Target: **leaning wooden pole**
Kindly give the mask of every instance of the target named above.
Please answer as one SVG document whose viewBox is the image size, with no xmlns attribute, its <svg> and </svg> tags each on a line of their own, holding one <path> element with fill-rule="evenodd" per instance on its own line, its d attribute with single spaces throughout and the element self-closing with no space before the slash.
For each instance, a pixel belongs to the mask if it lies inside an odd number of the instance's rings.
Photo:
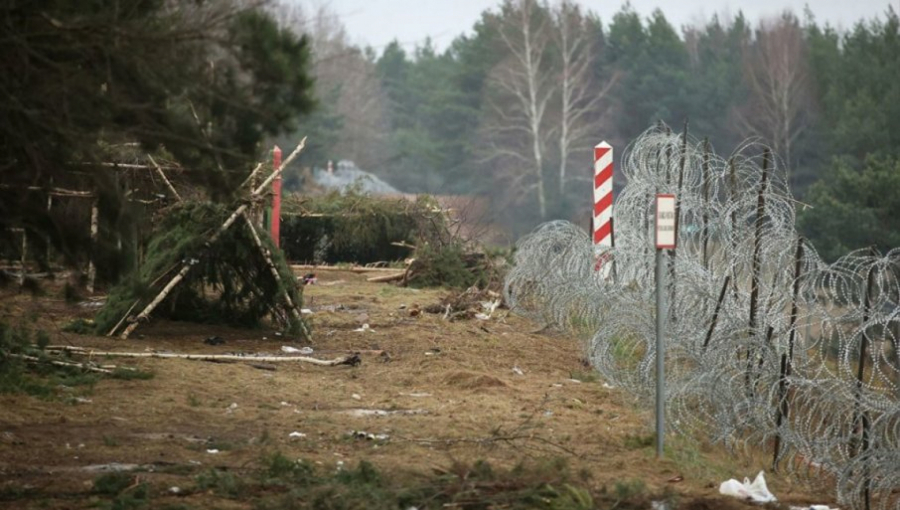
<svg viewBox="0 0 900 510">
<path fill-rule="evenodd" d="M 163 289 L 131 322 L 120 335 L 120 339 L 125 339 L 138 327 L 139 323 L 147 320 L 152 312 L 187 275 L 194 264 L 190 260 L 185 262 L 181 269 L 166 285 Z M 261 195 L 264 190 L 305 147 L 306 137 L 304 137 L 293 152 L 282 163 L 260 186 L 251 192 L 251 201 Z M 204 244 L 208 250 L 219 238 L 248 208 L 250 202 L 245 202 L 235 210 Z"/>
<path fill-rule="evenodd" d="M 162 169 L 153 158 L 152 155 L 148 154 L 148 158 L 167 187 L 174 197 L 180 202 L 182 201 L 182 198 L 169 180 Z"/>
<path fill-rule="evenodd" d="M 715 307 L 710 326 L 708 330 L 702 346 L 702 352 L 706 351 L 710 342 L 716 326 L 722 305 L 728 289 L 731 276 L 727 275 L 724 281 Z"/>
<path fill-rule="evenodd" d="M 301 314 L 286 288 L 285 283 L 281 277 L 271 256 L 271 252 L 264 246 L 253 223 L 246 213 L 242 215 L 254 241 L 265 261 L 273 277 L 281 289 L 282 296 L 293 318 L 299 325 L 302 334 L 305 338 L 310 339 L 311 335 L 302 318 Z"/>
<path fill-rule="evenodd" d="M 789 417 L 790 405 L 788 398 L 788 384 L 787 380 L 792 374 L 793 355 L 796 329 L 801 272 L 802 271 L 803 247 L 804 238 L 798 236 L 795 258 L 794 279 L 792 293 L 792 300 L 789 323 L 788 351 L 782 354 L 781 359 L 779 386 L 779 400 L 776 413 L 776 428 L 777 432 L 775 437 L 773 457 L 773 471 L 777 471 L 779 458 L 781 454 L 781 435 L 780 430 L 782 422 Z"/>
</svg>

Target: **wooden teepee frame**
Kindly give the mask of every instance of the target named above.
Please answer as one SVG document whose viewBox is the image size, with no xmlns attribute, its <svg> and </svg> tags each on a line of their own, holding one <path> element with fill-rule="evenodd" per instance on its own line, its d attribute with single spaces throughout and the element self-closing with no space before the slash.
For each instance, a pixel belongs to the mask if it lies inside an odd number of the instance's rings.
<svg viewBox="0 0 900 510">
<path fill-rule="evenodd" d="M 306 137 L 304 137 L 290 155 L 257 187 L 251 191 L 249 199 L 237 207 L 225 221 L 204 243 L 207 248 L 211 247 L 236 221 L 240 217 L 244 218 L 256 245 L 260 251 L 273 276 L 279 284 L 283 283 L 269 252 L 262 243 L 257 230 L 247 215 L 247 211 L 251 204 L 262 196 L 268 186 L 282 173 L 283 169 L 295 159 L 305 147 Z M 176 275 L 172 277 L 155 298 L 135 317 L 128 316 L 137 304 L 133 305 L 120 322 L 109 332 L 109 336 L 114 335 L 121 325 L 127 321 L 127 326 L 118 337 L 122 339 L 127 339 L 140 323 L 148 321 L 151 314 L 174 289 L 182 282 L 196 262 L 188 258 Z M 302 334 L 307 338 L 311 338 L 310 332 L 301 319 L 300 311 L 284 287 L 280 285 L 282 289 L 282 296 L 291 314 L 300 324 Z M 244 184 L 250 181 L 249 178 Z"/>
</svg>

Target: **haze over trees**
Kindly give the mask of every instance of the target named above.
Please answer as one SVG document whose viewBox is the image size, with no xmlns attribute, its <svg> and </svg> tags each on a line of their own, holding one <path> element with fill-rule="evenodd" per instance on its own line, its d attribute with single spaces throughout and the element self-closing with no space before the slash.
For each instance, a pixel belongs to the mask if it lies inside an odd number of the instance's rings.
<svg viewBox="0 0 900 510">
<path fill-rule="evenodd" d="M 310 146 L 299 161 L 305 167 L 324 167 L 329 160 L 349 159 L 406 192 L 487 196 L 495 218 L 517 235 L 548 219 L 565 218 L 587 224 L 590 209 L 591 145 L 605 139 L 621 154 L 627 143 L 658 120 L 679 128 L 687 119 L 692 135 L 708 138 L 717 152 L 726 153 L 747 137 L 757 137 L 772 146 L 788 169 L 792 190 L 807 206 L 799 206 L 801 225 L 826 257 L 874 244 L 883 250 L 897 244 L 893 217 L 900 215 L 900 202 L 890 196 L 900 167 L 900 23 L 890 6 L 877 20 L 847 20 L 847 32 L 819 24 L 812 11 L 759 20 L 716 16 L 695 26 L 674 27 L 660 9 L 645 17 L 626 5 L 610 19 L 601 19 L 574 0 L 501 0 L 443 50 L 426 41 L 411 49 L 396 43 L 377 49 L 356 47 L 336 16 L 326 8 L 306 11 L 286 2 L 167 0 L 112 0 L 88 3 L 67 0 L 39 3 L 16 0 L 0 6 L 0 87 L 4 92 L 0 146 L 0 170 L 5 187 L 45 187 L 74 167 L 101 189 L 115 189 L 107 173 L 85 164 L 101 161 L 120 145 L 138 143 L 144 151 L 162 150 L 190 171 L 190 179 L 222 200 L 273 141 L 290 148 L 301 135 L 309 135 Z M 64 233 L 39 212 L 45 206 L 33 195 L 4 192 L 0 205 L 0 227 L 21 227 L 53 234 L 50 238 L 63 245 Z M 299 171 L 286 178 L 289 189 L 303 188 Z M 123 205 L 112 191 L 110 211 Z"/>
<path fill-rule="evenodd" d="M 644 18 L 627 5 L 607 21 L 572 1 L 505 0 L 483 14 L 468 34 L 460 35 L 441 53 L 428 41 L 409 51 L 394 43 L 378 51 L 370 49 L 357 52 L 373 64 L 381 95 L 386 126 L 383 141 L 363 167 L 389 180 L 396 188 L 410 192 L 483 194 L 491 198 L 495 216 L 519 234 L 545 219 L 564 218 L 586 222 L 589 212 L 590 146 L 605 138 L 621 151 L 630 140 L 659 120 L 680 128 L 687 119 L 693 136 L 708 137 L 715 150 L 726 153 L 750 136 L 772 146 L 787 169 L 793 193 L 808 206 L 799 206 L 802 227 L 827 257 L 872 244 L 884 249 L 897 245 L 887 221 L 900 213 L 897 201 L 885 196 L 897 169 L 900 150 L 900 33 L 897 13 L 890 7 L 876 20 L 848 20 L 846 33 L 816 22 L 814 10 L 752 21 L 741 14 L 728 18 L 715 16 L 700 25 L 673 27 L 661 9 Z M 854 186 L 855 193 L 842 193 L 847 185 Z"/>
</svg>

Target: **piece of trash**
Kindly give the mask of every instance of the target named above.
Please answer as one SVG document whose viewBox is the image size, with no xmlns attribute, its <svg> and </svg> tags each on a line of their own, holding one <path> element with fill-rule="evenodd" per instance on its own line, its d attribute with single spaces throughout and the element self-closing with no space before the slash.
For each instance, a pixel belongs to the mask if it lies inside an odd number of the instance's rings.
<svg viewBox="0 0 900 510">
<path fill-rule="evenodd" d="M 305 308 L 301 308 L 300 312 L 301 314 L 306 315 L 313 314 L 313 312 L 311 309 Z"/>
<path fill-rule="evenodd" d="M 603 388 L 608 389 L 613 389 L 616 387 L 614 386 L 604 382 L 602 385 Z"/>
<path fill-rule="evenodd" d="M 764 472 L 760 471 L 752 483 L 746 477 L 742 483 L 735 479 L 731 479 L 724 482 L 720 485 L 719 493 L 758 503 L 764 503 L 777 501 L 777 499 L 768 489 L 765 481 Z"/>
<path fill-rule="evenodd" d="M 490 318 L 490 316 L 482 313 L 477 313 L 473 316 L 477 319 L 482 320 L 489 320 Z"/>
<path fill-rule="evenodd" d="M 305 346 L 300 349 L 300 354 L 306 355 L 310 355 L 314 353 L 314 349 L 308 346 Z"/>
<path fill-rule="evenodd" d="M 792 510 L 841 510 L 835 507 L 834 508 L 827 505 L 815 504 L 805 506 L 790 506 L 789 509 Z"/>
<path fill-rule="evenodd" d="M 361 400 L 361 396 L 358 394 L 355 393 L 351 395 L 352 398 L 356 400 Z"/>
<path fill-rule="evenodd" d="M 301 280 L 303 285 L 315 285 L 317 282 L 317 277 L 315 273 L 309 273 L 300 278 L 297 280 Z"/>
<path fill-rule="evenodd" d="M 209 337 L 204 340 L 204 344 L 215 346 L 217 345 L 221 345 L 225 343 L 225 340 L 218 336 L 213 336 Z"/>
<path fill-rule="evenodd" d="M 169 494 L 170 493 L 175 495 L 180 494 L 181 490 L 180 488 L 176 486 L 173 486 L 168 489 Z"/>
<path fill-rule="evenodd" d="M 82 397 L 75 397 L 74 400 L 79 403 L 92 403 L 92 400 L 88 398 Z"/>
<path fill-rule="evenodd" d="M 403 304 L 399 305 L 398 309 L 403 310 L 404 310 L 408 307 L 407 306 L 406 304 Z"/>
<path fill-rule="evenodd" d="M 441 351 L 441 349 L 436 347 L 432 347 L 424 354 L 427 355 L 432 355 L 439 354 Z"/>
<path fill-rule="evenodd" d="M 677 475 L 667 480 L 668 483 L 676 483 L 680 482 L 684 480 L 684 477 L 681 475 Z"/>
<path fill-rule="evenodd" d="M 571 378 L 570 379 L 566 379 L 566 383 L 567 382 L 578 384 L 582 383 L 582 381 L 577 379 Z"/>
<path fill-rule="evenodd" d="M 651 510 L 669 510 L 670 507 L 666 501 L 651 501 Z"/>
<path fill-rule="evenodd" d="M 401 391 L 400 395 L 412 397 L 417 398 L 429 397 L 433 395 L 430 393 L 402 393 Z"/>
<path fill-rule="evenodd" d="M 518 366 L 514 366 L 512 369 L 513 372 L 518 375 L 523 376 L 525 375 L 523 371 Z"/>
<path fill-rule="evenodd" d="M 421 415 L 428 414 L 428 411 L 424 409 L 409 409 L 405 410 L 399 409 L 395 410 L 373 409 L 352 409 L 343 412 L 355 417 L 381 416 L 398 415 Z"/>
<path fill-rule="evenodd" d="M 209 454 L 218 454 L 220 451 L 217 449 L 208 449 L 205 451 Z"/>
<path fill-rule="evenodd" d="M 300 353 L 300 349 L 289 346 L 282 346 L 280 351 L 287 353 Z"/>
<path fill-rule="evenodd" d="M 282 406 L 291 406 L 291 404 L 285 401 L 281 401 L 280 404 Z"/>
<path fill-rule="evenodd" d="M 374 434 L 363 431 L 354 431 L 356 430 L 350 432 L 347 434 L 356 439 L 363 439 L 373 441 L 377 440 L 382 441 L 389 439 L 390 436 L 386 434 Z"/>
<path fill-rule="evenodd" d="M 278 337 L 283 336 L 281 332 L 276 332 L 274 333 L 276 337 L 277 335 Z"/>
<path fill-rule="evenodd" d="M 364 332 L 368 331 L 371 332 L 375 332 L 370 327 L 368 323 L 364 323 L 361 327 L 354 330 L 352 331 L 357 332 Z"/>
<path fill-rule="evenodd" d="M 298 432 L 299 431 L 294 431 L 289 434 L 290 439 L 291 438 L 304 438 L 308 436 L 304 433 Z"/>
</svg>

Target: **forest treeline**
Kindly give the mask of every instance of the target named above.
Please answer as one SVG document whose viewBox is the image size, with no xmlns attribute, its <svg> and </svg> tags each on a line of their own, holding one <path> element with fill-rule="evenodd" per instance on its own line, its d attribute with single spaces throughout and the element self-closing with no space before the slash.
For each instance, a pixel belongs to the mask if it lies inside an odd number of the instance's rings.
<svg viewBox="0 0 900 510">
<path fill-rule="evenodd" d="M 621 151 L 630 140 L 659 120 L 679 131 L 687 120 L 691 136 L 709 139 L 716 151 L 727 155 L 746 138 L 757 138 L 771 146 L 782 160 L 795 195 L 809 207 L 799 207 L 802 227 L 827 258 L 873 244 L 882 249 L 900 245 L 900 234 L 893 219 L 900 213 L 900 199 L 890 193 L 900 182 L 900 24 L 892 8 L 873 20 L 844 20 L 845 31 L 816 22 L 814 10 L 752 21 L 740 14 L 727 18 L 715 16 L 704 24 L 675 28 L 660 9 L 645 18 L 626 4 L 608 21 L 572 1 L 506 0 L 483 13 L 473 27 L 440 52 L 428 40 L 410 51 L 395 42 L 379 50 L 355 47 L 337 18 L 325 8 L 305 13 L 297 8 L 282 10 L 282 18 L 310 37 L 320 109 L 300 122 L 316 146 L 305 156 L 309 165 L 323 166 L 328 159 L 350 159 L 407 192 L 488 195 L 498 218 L 519 234 L 543 220 L 558 218 L 587 220 L 590 196 L 591 146 L 605 138 Z"/>
<path fill-rule="evenodd" d="M 275 141 L 289 152 L 303 135 L 310 137 L 301 167 L 324 167 L 328 160 L 349 159 L 406 192 L 483 195 L 497 220 L 511 229 L 511 240 L 545 219 L 564 218 L 588 223 L 592 145 L 607 139 L 621 152 L 629 141 L 659 120 L 678 130 L 688 120 L 692 136 L 709 139 L 716 151 L 727 154 L 745 138 L 757 137 L 774 148 L 787 168 L 794 193 L 799 197 L 802 229 L 828 258 L 853 248 L 900 246 L 898 185 L 900 181 L 900 20 L 891 8 L 873 20 L 847 20 L 842 31 L 817 22 L 812 11 L 759 20 L 714 17 L 701 26 L 674 27 L 659 9 L 645 18 L 626 5 L 607 21 L 572 1 L 502 0 L 441 51 L 427 41 L 410 50 L 396 43 L 378 49 L 358 47 L 328 7 L 310 11 L 276 0 L 49 0 L 9 0 L 0 7 L 0 244 L 16 245 L 23 230 L 37 243 L 49 241 L 65 254 L 86 241 L 85 222 L 62 210 L 48 215 L 48 192 L 58 187 L 96 190 L 100 211 L 100 236 L 121 251 L 134 227 L 147 222 L 133 210 L 125 175 L 103 164 L 150 153 L 185 172 L 180 176 L 224 202 Z M 301 172 L 286 176 L 287 187 L 301 187 Z"/>
</svg>

